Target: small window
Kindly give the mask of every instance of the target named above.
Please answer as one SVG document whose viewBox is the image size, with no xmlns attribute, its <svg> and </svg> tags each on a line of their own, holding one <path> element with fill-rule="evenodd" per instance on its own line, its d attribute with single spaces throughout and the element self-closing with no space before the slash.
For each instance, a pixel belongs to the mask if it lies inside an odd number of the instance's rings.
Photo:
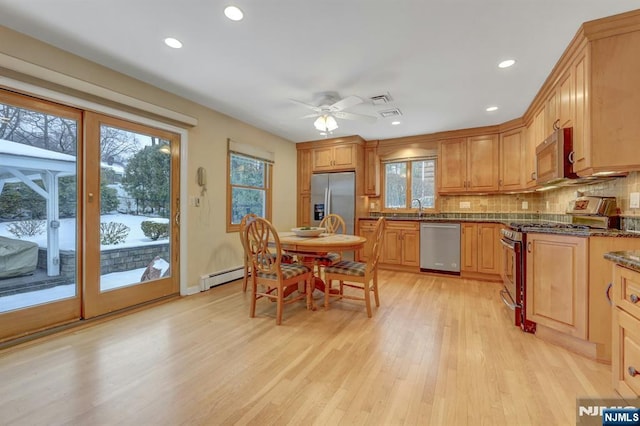
<svg viewBox="0 0 640 426">
<path fill-rule="evenodd" d="M 384 163 L 384 209 L 406 209 L 417 208 L 418 204 L 415 200 L 420 200 L 423 209 L 435 209 L 436 193 L 435 173 L 436 161 L 433 157 L 429 159 L 421 159 L 402 161 L 397 161 Z"/>
<path fill-rule="evenodd" d="M 271 221 L 271 172 L 272 164 L 268 161 L 235 153 L 229 151 L 229 176 L 228 216 L 227 231 L 237 231 L 242 218 L 250 212 Z"/>
</svg>

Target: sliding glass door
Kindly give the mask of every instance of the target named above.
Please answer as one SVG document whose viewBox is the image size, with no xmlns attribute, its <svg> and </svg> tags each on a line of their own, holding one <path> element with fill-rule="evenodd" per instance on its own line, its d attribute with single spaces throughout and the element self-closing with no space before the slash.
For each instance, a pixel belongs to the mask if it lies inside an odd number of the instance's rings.
<svg viewBox="0 0 640 426">
<path fill-rule="evenodd" d="M 99 144 L 87 145 L 86 244 L 86 258 L 84 312 L 85 317 L 92 317 L 156 299 L 179 292 L 178 256 L 179 188 L 177 161 L 179 138 L 176 134 L 93 113 L 86 113 L 87 140 L 100 140 Z"/>
<path fill-rule="evenodd" d="M 82 236 L 80 224 L 81 209 L 77 201 L 82 177 L 82 160 L 78 153 L 82 151 L 82 111 L 0 90 L 0 341 L 12 336 L 18 336 L 53 326 L 79 320 L 81 316 L 80 260 L 78 247 Z"/>
<path fill-rule="evenodd" d="M 0 90 L 0 342 L 56 326 L 107 313 L 179 293 L 179 135 L 154 128 Z"/>
</svg>

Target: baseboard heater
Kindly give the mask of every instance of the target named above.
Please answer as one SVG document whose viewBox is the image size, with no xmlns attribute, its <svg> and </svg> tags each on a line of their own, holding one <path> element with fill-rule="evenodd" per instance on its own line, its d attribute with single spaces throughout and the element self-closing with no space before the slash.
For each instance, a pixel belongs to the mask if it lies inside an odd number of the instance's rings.
<svg viewBox="0 0 640 426">
<path fill-rule="evenodd" d="M 201 276 L 200 281 L 200 290 L 205 291 L 215 286 L 239 279 L 244 276 L 244 267 L 240 266 L 240 267 L 233 268 L 220 271 L 207 275 Z"/>
</svg>

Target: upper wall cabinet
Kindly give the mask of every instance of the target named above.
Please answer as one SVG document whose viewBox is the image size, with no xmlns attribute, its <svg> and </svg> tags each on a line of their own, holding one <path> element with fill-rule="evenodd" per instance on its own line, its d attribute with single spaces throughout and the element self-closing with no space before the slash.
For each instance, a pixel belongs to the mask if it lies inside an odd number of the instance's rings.
<svg viewBox="0 0 640 426">
<path fill-rule="evenodd" d="M 611 17 L 585 23 L 565 52 L 537 96 L 528 112 L 529 134 L 533 139 L 533 149 L 556 128 L 573 127 L 573 169 L 581 176 L 640 170 L 640 100 L 640 50 L 640 11 L 633 11 Z M 544 120 L 538 116 L 544 110 Z M 530 156 L 530 145 L 525 156 Z"/>
<path fill-rule="evenodd" d="M 543 139 L 552 133 L 554 129 L 569 127 L 573 127 L 573 120 L 575 97 L 574 79 L 571 70 L 567 70 L 559 80 L 549 96 L 547 100 L 545 109 L 546 117 L 545 121 L 546 125 Z"/>
<path fill-rule="evenodd" d="M 520 128 L 501 133 L 500 138 L 499 152 L 500 156 L 499 191 L 515 191 L 523 189 L 525 178 L 524 174 L 525 168 L 523 166 L 525 162 L 525 141 L 523 128 Z"/>
<path fill-rule="evenodd" d="M 351 144 L 342 144 L 344 145 L 339 145 L 316 148 L 312 149 L 313 169 L 314 172 L 334 171 L 345 170 L 353 170 L 357 164 L 357 145 Z"/>
<path fill-rule="evenodd" d="M 499 190 L 499 139 L 497 134 L 445 140 L 439 142 L 438 167 L 438 193 L 495 192 Z"/>
<path fill-rule="evenodd" d="M 640 89 L 640 12 L 635 19 L 635 31 L 629 31 L 610 37 L 598 38 L 589 43 L 584 54 L 578 57 L 573 66 L 577 82 L 577 87 L 581 92 L 583 103 L 576 108 L 577 121 L 583 127 L 577 126 L 574 132 L 575 170 L 579 174 L 584 176 L 611 171 L 627 171 L 640 170 Z"/>
</svg>

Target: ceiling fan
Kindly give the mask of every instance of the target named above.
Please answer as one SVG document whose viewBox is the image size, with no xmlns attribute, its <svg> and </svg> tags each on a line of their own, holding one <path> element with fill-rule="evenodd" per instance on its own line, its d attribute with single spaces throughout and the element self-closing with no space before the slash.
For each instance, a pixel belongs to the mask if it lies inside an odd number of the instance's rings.
<svg viewBox="0 0 640 426">
<path fill-rule="evenodd" d="M 372 116 L 343 111 L 364 102 L 360 97 L 354 96 L 349 96 L 341 99 L 336 92 L 326 92 L 321 94 L 315 105 L 302 102 L 297 100 L 291 99 L 291 101 L 314 111 L 313 113 L 300 117 L 301 119 L 312 118 L 317 118 L 314 123 L 315 128 L 322 132 L 330 132 L 338 128 L 336 119 L 361 120 L 370 122 L 374 122 L 378 119 Z"/>
</svg>

